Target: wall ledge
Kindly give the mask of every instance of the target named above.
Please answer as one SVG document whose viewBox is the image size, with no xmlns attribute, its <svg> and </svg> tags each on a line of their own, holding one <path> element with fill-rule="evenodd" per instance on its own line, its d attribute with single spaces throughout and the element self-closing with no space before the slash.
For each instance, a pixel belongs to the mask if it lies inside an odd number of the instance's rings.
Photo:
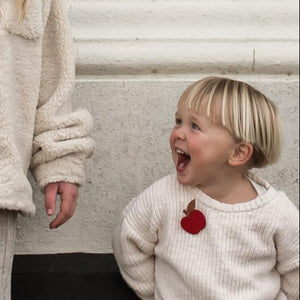
<svg viewBox="0 0 300 300">
<path fill-rule="evenodd" d="M 70 14 L 77 50 L 77 75 L 154 74 L 176 74 L 196 72 L 208 73 L 259 74 L 298 74 L 298 2 L 294 0 L 287 0 L 261 1 L 256 6 L 251 0 L 193 1 L 107 1 L 72 0 Z"/>
</svg>

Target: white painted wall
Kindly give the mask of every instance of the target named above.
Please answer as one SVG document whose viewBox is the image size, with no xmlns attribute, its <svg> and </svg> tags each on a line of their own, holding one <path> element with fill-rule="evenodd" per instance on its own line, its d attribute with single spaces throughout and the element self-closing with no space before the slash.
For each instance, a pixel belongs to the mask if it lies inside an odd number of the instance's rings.
<svg viewBox="0 0 300 300">
<path fill-rule="evenodd" d="M 183 1 L 113 0 L 68 0 L 76 45 L 78 50 L 77 63 L 77 83 L 74 98 L 74 107 L 87 107 L 94 116 L 95 124 L 93 134 L 98 146 L 96 153 L 87 163 L 87 181 L 80 191 L 80 198 L 75 216 L 64 226 L 55 231 L 48 230 L 49 219 L 44 212 L 42 194 L 35 189 L 34 197 L 38 212 L 33 218 L 19 218 L 16 254 L 78 252 L 111 253 L 111 230 L 121 209 L 135 196 L 155 180 L 174 171 L 169 149 L 168 140 L 173 123 L 173 117 L 178 98 L 189 83 L 209 74 L 222 75 L 246 81 L 261 90 L 277 103 L 284 122 L 285 141 L 280 162 L 272 167 L 256 171 L 279 189 L 283 189 L 297 206 L 299 202 L 298 161 L 298 109 L 299 86 L 298 79 L 298 0 L 215 0 Z"/>
</svg>

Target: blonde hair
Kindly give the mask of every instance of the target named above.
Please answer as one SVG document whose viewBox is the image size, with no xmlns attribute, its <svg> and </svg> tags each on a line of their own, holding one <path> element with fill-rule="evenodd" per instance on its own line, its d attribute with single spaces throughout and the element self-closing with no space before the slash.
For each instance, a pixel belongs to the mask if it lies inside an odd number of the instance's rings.
<svg viewBox="0 0 300 300">
<path fill-rule="evenodd" d="M 210 116 L 214 123 L 218 123 L 226 128 L 238 142 L 252 143 L 253 147 L 252 163 L 250 167 L 254 167 L 259 168 L 276 162 L 280 156 L 281 142 L 281 122 L 276 105 L 263 94 L 251 86 L 243 82 L 226 78 L 218 77 L 207 77 L 194 83 L 185 90 L 179 100 L 178 108 L 186 107 L 198 112 L 205 107 L 208 116 Z"/>
<path fill-rule="evenodd" d="M 18 10 L 19 20 L 23 20 L 25 15 L 26 7 L 27 4 L 29 0 L 13 0 L 16 2 Z"/>
</svg>

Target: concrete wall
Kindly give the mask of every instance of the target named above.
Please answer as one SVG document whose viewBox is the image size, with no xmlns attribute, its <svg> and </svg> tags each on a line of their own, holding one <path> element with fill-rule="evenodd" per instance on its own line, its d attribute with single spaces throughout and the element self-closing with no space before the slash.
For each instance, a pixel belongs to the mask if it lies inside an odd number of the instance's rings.
<svg viewBox="0 0 300 300">
<path fill-rule="evenodd" d="M 20 254 L 29 254 L 73 252 L 111 253 L 111 232 L 118 214 L 128 201 L 157 179 L 174 171 L 168 142 L 178 98 L 188 84 L 209 74 L 222 75 L 246 81 L 261 90 L 277 103 L 284 122 L 285 141 L 281 159 L 276 165 L 256 172 L 264 177 L 278 189 L 283 189 L 297 206 L 299 202 L 298 193 L 298 99 L 299 95 L 298 72 L 298 0 L 226 0 L 172 1 L 128 0 L 124 1 L 110 0 L 69 0 L 70 12 L 78 54 L 77 59 L 77 82 L 74 98 L 74 107 L 86 107 L 94 115 L 95 125 L 93 135 L 98 147 L 93 157 L 87 163 L 87 181 L 80 191 L 80 196 L 76 214 L 67 224 L 55 231 L 48 230 L 50 220 L 45 214 L 42 194 L 35 189 L 34 198 L 38 212 L 33 218 L 19 218 L 16 252 Z"/>
</svg>

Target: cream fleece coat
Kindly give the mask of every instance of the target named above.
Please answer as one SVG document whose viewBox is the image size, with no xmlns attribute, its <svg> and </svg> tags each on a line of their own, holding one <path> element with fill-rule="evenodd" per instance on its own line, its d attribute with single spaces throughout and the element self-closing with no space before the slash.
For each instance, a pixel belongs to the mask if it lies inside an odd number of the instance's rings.
<svg viewBox="0 0 300 300">
<path fill-rule="evenodd" d="M 92 118 L 86 110 L 80 110 L 72 112 L 70 103 L 75 81 L 74 54 L 73 43 L 67 13 L 62 0 L 29 0 L 25 17 L 23 22 L 18 21 L 18 13 L 15 1 L 9 0 L 0 0 L 0 209 L 17 210 L 25 214 L 32 214 L 36 211 L 32 199 L 32 190 L 27 178 L 27 173 L 30 168 L 41 190 L 50 182 L 63 181 L 82 184 L 84 180 L 84 160 L 92 154 L 94 147 L 94 141 L 87 136 L 92 126 Z"/>
</svg>

